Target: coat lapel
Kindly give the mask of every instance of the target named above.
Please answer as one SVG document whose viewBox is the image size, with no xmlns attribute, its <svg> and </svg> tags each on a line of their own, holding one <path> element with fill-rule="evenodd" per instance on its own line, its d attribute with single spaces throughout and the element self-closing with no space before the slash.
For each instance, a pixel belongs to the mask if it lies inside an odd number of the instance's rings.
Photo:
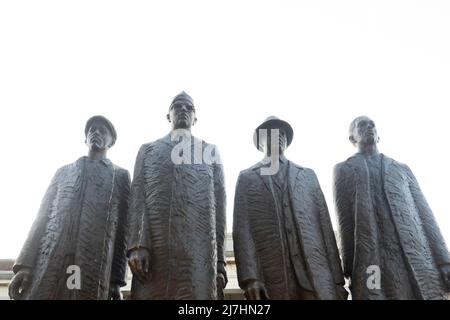
<svg viewBox="0 0 450 320">
<path fill-rule="evenodd" d="M 256 164 L 254 168 L 252 169 L 257 176 L 261 179 L 269 192 L 271 192 L 272 196 L 274 195 L 273 191 L 273 187 L 271 183 L 271 180 L 268 175 L 262 175 L 261 172 L 261 167 L 265 166 L 264 165 L 264 163 L 262 161 L 257 164 Z"/>
<path fill-rule="evenodd" d="M 303 169 L 302 168 L 295 165 L 290 161 L 288 161 L 288 185 L 289 191 L 292 195 L 293 190 L 297 190 L 296 189 L 298 183 L 298 179 L 297 179 L 300 173 Z"/>
<path fill-rule="evenodd" d="M 171 133 L 168 134 L 162 138 L 161 137 L 161 142 L 165 143 L 167 145 L 172 148 L 177 142 L 176 141 L 172 141 L 171 137 Z"/>
<path fill-rule="evenodd" d="M 384 186 L 386 182 L 386 174 L 388 171 L 393 161 L 391 158 L 387 157 L 383 154 L 381 154 L 382 160 L 382 177 L 383 189 L 384 191 Z"/>
<path fill-rule="evenodd" d="M 261 161 L 261 162 L 257 164 L 253 170 L 258 177 L 262 180 L 265 186 L 272 196 L 273 202 L 275 206 L 275 208 L 279 208 L 278 204 L 278 200 L 276 196 L 273 184 L 273 180 L 270 175 L 262 175 L 261 172 L 261 168 L 265 165 L 263 161 Z"/>
<path fill-rule="evenodd" d="M 293 212 L 305 212 L 303 207 L 304 201 L 293 201 L 295 198 L 294 194 L 298 194 L 302 192 L 303 191 L 296 188 L 301 188 L 301 185 L 299 183 L 300 178 L 300 174 L 303 170 L 304 169 L 298 166 L 297 166 L 290 161 L 288 163 L 288 191 L 290 196 L 291 202 L 291 207 L 293 208 Z M 294 213 L 294 218 L 295 220 L 296 216 Z"/>
<path fill-rule="evenodd" d="M 291 195 L 293 191 L 296 190 L 299 175 L 302 170 L 302 168 L 295 165 L 290 161 L 288 161 L 288 173 L 287 177 L 288 181 L 288 190 Z M 275 203 L 277 202 L 273 186 L 272 180 L 269 175 L 262 175 L 260 171 L 261 167 L 263 167 L 265 163 L 260 162 L 252 169 L 255 173 L 263 182 L 267 189 L 271 194 Z"/>
</svg>

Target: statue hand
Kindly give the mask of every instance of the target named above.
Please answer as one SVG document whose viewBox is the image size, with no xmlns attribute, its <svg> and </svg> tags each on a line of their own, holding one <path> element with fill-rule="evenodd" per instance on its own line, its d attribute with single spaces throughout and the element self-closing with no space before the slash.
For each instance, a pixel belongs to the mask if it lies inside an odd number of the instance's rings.
<svg viewBox="0 0 450 320">
<path fill-rule="evenodd" d="M 441 273 L 443 277 L 445 283 L 449 291 L 450 289 L 450 264 L 445 264 L 447 265 L 442 265 L 440 268 Z"/>
<path fill-rule="evenodd" d="M 109 293 L 109 300 L 122 300 L 122 295 L 120 291 L 120 285 L 116 284 L 110 284 Z"/>
<path fill-rule="evenodd" d="M 144 283 L 148 281 L 149 277 L 150 255 L 149 251 L 144 248 L 137 248 L 132 251 L 128 262 L 131 270 L 134 276 L 136 276 L 141 283 Z"/>
<path fill-rule="evenodd" d="M 217 294 L 218 300 L 223 300 L 224 298 L 224 288 L 225 288 L 228 281 L 227 280 L 227 276 L 220 272 L 219 271 L 216 278 Z"/>
<path fill-rule="evenodd" d="M 337 293 L 338 299 L 344 300 L 348 300 L 349 291 L 348 293 L 347 289 L 346 291 L 345 284 L 338 284 L 337 287 Z"/>
<path fill-rule="evenodd" d="M 226 273 L 225 274 L 220 272 L 217 273 L 217 279 L 216 277 L 217 282 L 217 286 L 222 289 L 224 289 L 226 286 L 228 282 L 228 279 Z"/>
<path fill-rule="evenodd" d="M 31 279 L 31 269 L 27 268 L 22 268 L 24 269 L 19 270 L 17 274 L 13 277 L 9 286 L 8 292 L 11 299 L 17 300 L 20 299 L 25 290 L 27 290 L 29 286 Z"/>
<path fill-rule="evenodd" d="M 248 301 L 249 300 L 265 300 L 269 299 L 269 297 L 267 293 L 267 291 L 263 283 L 257 280 L 253 280 L 247 284 L 245 288 L 245 295 Z"/>
</svg>

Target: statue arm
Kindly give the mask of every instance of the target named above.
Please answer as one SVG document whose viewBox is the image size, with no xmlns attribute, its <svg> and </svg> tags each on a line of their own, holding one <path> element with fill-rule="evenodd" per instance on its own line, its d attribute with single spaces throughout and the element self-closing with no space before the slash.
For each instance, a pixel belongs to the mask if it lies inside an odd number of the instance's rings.
<svg viewBox="0 0 450 320">
<path fill-rule="evenodd" d="M 32 225 L 31 229 L 19 255 L 15 262 L 13 269 L 14 273 L 17 273 L 20 269 L 25 268 L 33 269 L 38 253 L 41 240 L 44 235 L 47 226 L 49 214 L 54 208 L 52 208 L 54 200 L 57 194 L 59 178 L 62 169 L 59 169 L 54 176 L 48 188 L 42 201 L 36 218 Z"/>
<path fill-rule="evenodd" d="M 318 205 L 321 227 L 327 254 L 330 262 L 330 266 L 333 276 L 336 285 L 343 286 L 345 282 L 343 275 L 339 253 L 337 246 L 335 235 L 332 225 L 328 209 L 325 198 L 322 191 L 318 180 L 316 174 L 312 171 L 313 178 L 315 182 L 314 194 L 312 195 L 316 197 L 316 204 Z"/>
<path fill-rule="evenodd" d="M 216 223 L 217 260 L 217 271 L 223 275 L 226 283 L 227 281 L 227 276 L 225 266 L 226 266 L 225 247 L 226 223 L 226 198 L 224 176 L 223 169 L 223 165 L 220 163 L 216 163 L 214 166 L 214 183 L 215 201 Z"/>
<path fill-rule="evenodd" d="M 148 224 L 148 218 L 146 214 L 144 175 L 144 160 L 146 145 L 143 145 L 140 149 L 137 156 L 134 171 L 133 180 L 131 186 L 130 196 L 129 215 L 127 250 L 127 256 L 129 256 L 131 252 L 137 249 L 143 248 L 150 251 L 150 232 Z"/>
<path fill-rule="evenodd" d="M 344 276 L 350 279 L 352 275 L 354 252 L 354 231 L 355 227 L 354 220 L 354 207 L 355 191 L 352 182 L 350 168 L 346 168 L 346 163 L 335 166 L 334 173 L 333 191 L 336 213 L 338 220 L 338 228 L 340 241 L 340 245 L 343 267 Z"/>
<path fill-rule="evenodd" d="M 259 276 L 258 260 L 257 259 L 254 241 L 252 235 L 249 224 L 248 215 L 248 210 L 249 200 L 247 196 L 248 190 L 248 186 L 242 173 L 241 173 L 238 179 L 236 187 L 234 203 L 233 233 L 234 251 L 236 261 L 238 281 L 241 288 L 245 290 L 249 284 L 255 281 L 260 281 Z"/>
<path fill-rule="evenodd" d="M 126 286 L 126 278 L 125 280 L 127 259 L 126 254 L 126 237 L 128 225 L 128 213 L 130 189 L 130 177 L 128 171 L 124 170 L 118 184 L 120 200 L 118 206 L 118 221 L 115 241 L 114 246 L 114 254 L 111 278 L 111 284 L 114 284 L 122 286 Z"/>
<path fill-rule="evenodd" d="M 409 187 L 423 225 L 424 230 L 433 252 L 434 256 L 439 266 L 440 265 L 450 264 L 450 256 L 446 244 L 439 227 L 435 219 L 434 215 L 427 202 L 421 190 L 418 182 L 410 168 L 406 166 L 406 169 L 409 181 Z"/>
</svg>

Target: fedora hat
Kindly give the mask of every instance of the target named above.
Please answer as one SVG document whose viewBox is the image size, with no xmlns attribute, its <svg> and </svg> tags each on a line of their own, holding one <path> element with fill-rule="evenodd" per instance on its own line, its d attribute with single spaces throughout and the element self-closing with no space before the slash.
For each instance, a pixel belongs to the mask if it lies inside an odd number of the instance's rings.
<svg viewBox="0 0 450 320">
<path fill-rule="evenodd" d="M 258 135 L 259 129 L 278 129 L 282 130 L 286 133 L 287 141 L 287 145 L 288 147 L 291 143 L 293 139 L 293 130 L 291 126 L 288 122 L 282 120 L 275 116 L 270 116 L 261 124 L 256 128 L 254 132 L 253 139 L 254 144 L 258 150 L 262 151 L 259 145 L 259 139 Z"/>
</svg>

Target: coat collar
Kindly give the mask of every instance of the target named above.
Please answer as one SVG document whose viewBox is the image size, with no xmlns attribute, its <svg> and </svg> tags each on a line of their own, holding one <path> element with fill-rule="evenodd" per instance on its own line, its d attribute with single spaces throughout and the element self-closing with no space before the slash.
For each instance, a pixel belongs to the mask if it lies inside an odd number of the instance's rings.
<svg viewBox="0 0 450 320">
<path fill-rule="evenodd" d="M 159 140 L 170 146 L 173 146 L 175 142 L 176 141 L 172 141 L 171 137 L 171 133 L 168 134 Z"/>
<path fill-rule="evenodd" d="M 90 159 L 88 156 L 82 156 L 77 160 L 77 164 L 78 163 L 82 161 L 91 161 L 93 162 L 98 161 L 107 167 L 108 167 L 112 166 L 112 162 L 109 159 L 95 160 Z"/>
<path fill-rule="evenodd" d="M 363 154 L 359 153 L 356 153 L 346 161 L 352 162 L 356 160 L 362 160 L 365 158 Z M 391 158 L 382 153 L 380 153 L 382 160 L 385 164 L 390 165 L 394 160 Z"/>
<path fill-rule="evenodd" d="M 361 169 L 364 163 L 365 157 L 361 153 L 357 153 L 345 161 L 352 167 L 359 168 Z M 393 159 L 387 156 L 380 152 L 382 164 L 382 180 L 384 184 L 385 179 L 386 171 L 387 173 L 394 161 Z M 366 168 L 365 166 L 364 164 L 364 168 Z"/>
<path fill-rule="evenodd" d="M 261 167 L 268 166 L 270 162 L 270 157 L 265 157 L 264 159 L 260 161 L 251 168 L 254 171 L 261 168 Z M 288 163 L 289 165 L 290 161 L 283 155 L 279 157 L 279 161 L 283 163 L 283 164 Z"/>
<path fill-rule="evenodd" d="M 287 174 L 288 181 L 288 185 L 290 190 L 294 190 L 297 184 L 297 177 L 303 169 L 302 167 L 298 166 L 290 161 L 283 155 L 280 159 L 283 163 L 287 163 L 288 167 L 288 176 Z M 267 166 L 267 164 L 264 160 L 257 163 L 252 169 L 257 176 L 263 181 L 267 189 L 274 195 L 271 176 L 267 175 L 262 175 L 260 172 L 261 167 Z"/>
<path fill-rule="evenodd" d="M 179 143 L 179 141 L 173 140 L 172 139 L 172 131 L 158 141 L 160 141 L 166 144 L 171 147 L 173 147 Z M 197 142 L 202 142 L 203 144 L 203 141 L 197 138 L 191 133 L 190 137 L 192 142 L 192 140 L 195 140 Z M 186 135 L 183 135 L 183 139 L 185 136 Z"/>
</svg>

